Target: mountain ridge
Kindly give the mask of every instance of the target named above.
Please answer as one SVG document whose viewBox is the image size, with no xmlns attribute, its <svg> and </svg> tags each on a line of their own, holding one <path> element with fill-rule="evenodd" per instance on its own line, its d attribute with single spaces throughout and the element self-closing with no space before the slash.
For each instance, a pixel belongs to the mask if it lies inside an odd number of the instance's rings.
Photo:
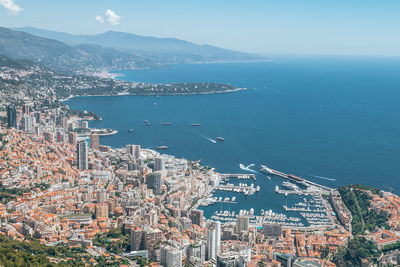
<svg viewBox="0 0 400 267">
<path fill-rule="evenodd" d="M 38 36 L 23 32 L 15 31 L 0 26 L 0 54 L 7 56 L 14 59 L 23 59 L 30 60 L 62 73 L 76 73 L 83 74 L 96 72 L 100 69 L 131 69 L 149 67 L 156 67 L 161 66 L 153 60 L 147 57 L 139 56 L 130 53 L 118 51 L 111 48 L 104 48 L 100 46 L 89 45 L 70 46 L 60 41 Z"/>
<path fill-rule="evenodd" d="M 70 45 L 87 44 L 95 44 L 103 46 L 103 47 L 112 48 L 122 51 L 141 53 L 166 54 L 188 55 L 191 54 L 205 57 L 208 56 L 208 62 L 214 58 L 220 57 L 220 60 L 231 58 L 234 60 L 256 59 L 262 56 L 221 48 L 206 44 L 198 44 L 184 40 L 168 37 L 169 38 L 164 38 L 148 36 L 143 36 L 127 32 L 107 31 L 103 33 L 90 35 L 80 34 L 73 34 L 57 31 L 47 30 L 31 27 L 12 28 L 12 29 L 32 34 L 47 38 L 58 40 Z"/>
</svg>

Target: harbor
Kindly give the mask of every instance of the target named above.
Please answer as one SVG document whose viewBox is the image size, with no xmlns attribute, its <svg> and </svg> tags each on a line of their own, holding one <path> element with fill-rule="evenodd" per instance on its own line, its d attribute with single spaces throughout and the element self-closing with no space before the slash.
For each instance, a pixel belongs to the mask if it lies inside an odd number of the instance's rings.
<svg viewBox="0 0 400 267">
<path fill-rule="evenodd" d="M 288 227 L 300 229 L 328 228 L 332 226 L 333 219 L 331 210 L 328 203 L 322 195 L 329 193 L 332 189 L 293 175 L 286 174 L 269 168 L 262 165 L 259 174 L 253 173 L 248 174 L 244 173 L 219 173 L 219 181 L 210 192 L 208 197 L 199 202 L 199 206 L 203 207 L 210 211 L 208 217 L 213 220 L 230 223 L 235 223 L 238 216 L 243 216 L 248 217 L 250 226 L 259 227 L 266 223 L 280 224 L 284 227 Z M 242 204 L 246 203 L 247 199 L 251 200 L 256 193 L 263 192 L 263 194 L 275 194 L 278 201 L 280 201 L 280 207 L 270 208 L 264 208 L 258 203 L 252 207 Z M 242 170 L 248 169 L 249 172 L 255 171 L 253 170 L 240 164 Z M 284 179 L 282 182 L 272 176 L 277 176 Z M 263 173 L 270 175 L 266 177 L 261 174 Z"/>
</svg>

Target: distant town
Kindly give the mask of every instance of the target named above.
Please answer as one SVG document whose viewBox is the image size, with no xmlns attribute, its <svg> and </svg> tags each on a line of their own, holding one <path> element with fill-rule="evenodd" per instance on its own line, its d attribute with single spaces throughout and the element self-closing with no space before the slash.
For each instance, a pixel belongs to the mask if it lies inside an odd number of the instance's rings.
<svg viewBox="0 0 400 267">
<path fill-rule="evenodd" d="M 286 176 L 292 183 L 286 184 L 287 190 L 276 188 L 277 193 L 288 194 L 311 195 L 313 200 L 287 209 L 302 211 L 309 225 L 297 224 L 295 219 L 280 219 L 268 211 L 256 217 L 251 211 L 244 211 L 238 214 L 222 213 L 206 219 L 199 205 L 209 205 L 218 200 L 211 195 L 216 190 L 236 190 L 245 194 L 251 194 L 261 189 L 247 186 L 236 187 L 228 182 L 234 175 L 222 174 L 197 162 L 190 161 L 143 148 L 138 144 L 127 144 L 125 149 L 116 149 L 100 143 L 99 134 L 89 128 L 88 121 L 95 118 L 87 113 L 74 114 L 64 106 L 35 109 L 34 102 L 26 101 L 20 105 L 8 104 L 1 113 L 0 148 L 0 206 L 2 243 L 23 247 L 21 241 L 32 247 L 19 249 L 16 253 L 27 253 L 35 258 L 34 250 L 42 251 L 39 262 L 52 264 L 82 265 L 181 266 L 353 266 L 360 264 L 373 267 L 378 262 L 397 265 L 396 251 L 400 248 L 400 198 L 391 193 L 364 186 L 350 186 L 332 189 L 314 184 L 307 184 L 298 177 Z M 285 177 L 282 173 L 263 167 L 269 174 Z M 252 179 L 251 175 L 242 175 L 235 178 Z"/>
</svg>

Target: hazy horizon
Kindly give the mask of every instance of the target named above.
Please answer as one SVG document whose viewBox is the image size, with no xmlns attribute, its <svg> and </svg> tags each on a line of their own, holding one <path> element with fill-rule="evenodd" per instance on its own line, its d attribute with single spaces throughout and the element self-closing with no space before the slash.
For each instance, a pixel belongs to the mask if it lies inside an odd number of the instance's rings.
<svg viewBox="0 0 400 267">
<path fill-rule="evenodd" d="M 269 1 L 254 0 L 245 2 L 239 1 L 213 1 L 207 0 L 199 2 L 192 0 L 184 1 L 172 0 L 167 2 L 159 0 L 139 1 L 107 1 L 103 0 L 79 2 L 75 0 L 63 1 L 38 0 L 33 2 L 26 0 L 0 0 L 0 26 L 11 28 L 18 27 L 31 27 L 74 34 L 97 34 L 109 31 L 127 32 L 143 36 L 166 38 L 175 38 L 199 44 L 206 44 L 233 50 L 268 55 L 345 55 L 400 56 L 400 36 L 398 32 L 400 25 L 400 2 L 393 0 L 383 2 L 375 0 L 361 1 L 329 0 L 322 3 L 315 0 L 296 0 Z"/>
</svg>

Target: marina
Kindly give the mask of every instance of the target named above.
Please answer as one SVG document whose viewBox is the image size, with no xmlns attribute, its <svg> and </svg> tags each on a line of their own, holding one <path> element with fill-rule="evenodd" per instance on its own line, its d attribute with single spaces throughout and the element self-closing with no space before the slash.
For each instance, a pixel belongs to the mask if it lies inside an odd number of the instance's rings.
<svg viewBox="0 0 400 267">
<path fill-rule="evenodd" d="M 256 175 L 254 174 L 232 174 L 226 173 L 224 174 L 219 174 L 220 177 L 224 179 L 225 178 L 229 178 L 244 179 L 246 180 L 251 179 L 256 180 Z"/>
<path fill-rule="evenodd" d="M 260 191 L 260 186 L 254 186 L 254 184 L 253 183 L 249 185 L 244 183 L 239 183 L 239 185 L 236 185 L 229 183 L 225 184 L 220 184 L 216 189 L 216 190 L 225 191 L 230 191 L 238 193 L 243 193 L 245 196 L 252 195 L 255 193 Z"/>
<path fill-rule="evenodd" d="M 332 221 L 327 213 L 326 202 L 322 199 L 322 194 L 328 191 L 312 184 L 308 184 L 305 180 L 299 183 L 290 176 L 280 173 L 282 177 L 288 177 L 288 180 L 282 182 L 280 186 L 276 185 L 273 191 L 278 194 L 283 194 L 287 199 L 291 194 L 290 200 L 290 204 L 287 203 L 281 206 L 281 213 L 270 210 L 266 210 L 262 209 L 257 211 L 253 208 L 236 210 L 231 210 L 231 206 L 223 206 L 229 208 L 224 210 L 222 205 L 227 204 L 235 205 L 238 203 L 235 196 L 230 195 L 226 193 L 239 194 L 248 197 L 253 195 L 261 190 L 260 186 L 253 183 L 244 182 L 241 180 L 252 180 L 256 181 L 256 174 L 224 173 L 219 174 L 220 181 L 211 192 L 209 197 L 200 202 L 200 206 L 205 207 L 220 204 L 219 209 L 214 211 L 210 218 L 217 221 L 234 223 L 238 216 L 244 216 L 249 218 L 249 223 L 255 227 L 259 227 L 266 223 L 276 223 L 286 227 L 292 227 L 304 229 L 308 227 L 330 227 Z M 301 200 L 295 200 L 297 195 Z M 275 175 L 271 171 L 270 174 Z M 222 196 L 218 196 L 223 192 Z"/>
<path fill-rule="evenodd" d="M 281 224 L 282 226 L 299 227 L 304 227 L 304 223 L 302 223 L 300 218 L 292 217 L 288 217 L 286 214 L 276 213 L 271 210 L 266 211 L 262 210 L 260 215 L 254 215 L 254 209 L 249 210 L 242 210 L 238 213 L 227 211 L 215 211 L 214 215 L 211 216 L 211 219 L 220 221 L 225 222 L 235 222 L 238 216 L 245 216 L 249 218 L 249 223 L 254 227 L 261 227 L 265 223 L 272 223 Z"/>
</svg>

